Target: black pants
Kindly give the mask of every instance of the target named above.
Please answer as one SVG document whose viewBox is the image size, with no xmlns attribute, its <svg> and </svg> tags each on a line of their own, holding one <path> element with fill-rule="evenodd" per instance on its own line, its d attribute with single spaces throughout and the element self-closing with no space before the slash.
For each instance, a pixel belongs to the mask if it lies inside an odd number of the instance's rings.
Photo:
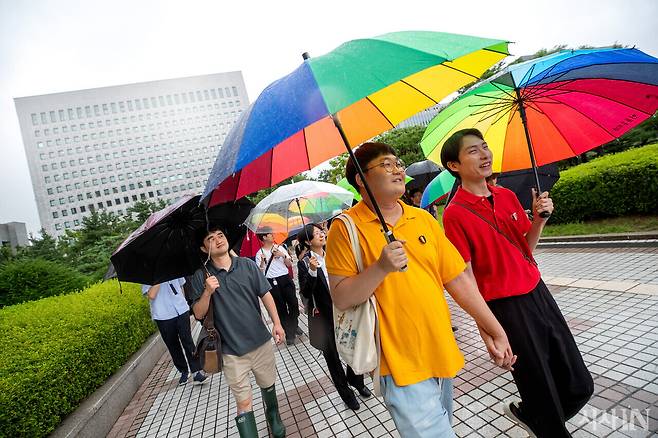
<svg viewBox="0 0 658 438">
<path fill-rule="evenodd" d="M 364 375 L 356 375 L 349 365 L 346 366 L 346 370 L 344 370 L 338 354 L 333 334 L 329 338 L 327 348 L 322 351 L 332 380 L 339 394 L 344 401 L 354 395 L 353 394 L 347 385 L 351 385 L 358 389 L 364 386 Z"/>
<path fill-rule="evenodd" d="M 539 437 L 561 438 L 571 436 L 565 426 L 565 422 L 578 413 L 590 398 L 593 392 L 593 381 L 564 318 L 546 285 L 541 281 L 529 294 L 490 301 L 488 305 L 506 332 L 513 351 L 518 357 L 512 373 L 522 400 L 521 407 L 522 413 L 530 420 L 530 425 Z"/>
<path fill-rule="evenodd" d="M 189 369 L 193 374 L 201 369 L 199 361 L 193 357 L 195 346 L 192 337 L 189 316 L 189 311 L 169 320 L 155 320 L 162 338 L 166 345 L 174 363 L 179 372 L 183 373 L 188 371 L 188 362 L 189 364 Z"/>
<path fill-rule="evenodd" d="M 296 288 L 291 278 L 287 274 L 271 279 L 267 279 L 272 287 L 271 291 L 281 323 L 283 327 L 288 340 L 295 340 L 296 330 L 298 326 L 299 306 L 296 294 Z"/>
</svg>

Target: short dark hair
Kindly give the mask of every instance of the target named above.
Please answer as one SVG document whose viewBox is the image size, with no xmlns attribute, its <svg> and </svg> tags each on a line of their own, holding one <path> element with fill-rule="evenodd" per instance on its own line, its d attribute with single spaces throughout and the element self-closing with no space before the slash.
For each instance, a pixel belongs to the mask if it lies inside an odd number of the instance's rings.
<svg viewBox="0 0 658 438">
<path fill-rule="evenodd" d="M 309 240 L 312 240 L 313 233 L 316 228 L 322 231 L 325 231 L 318 224 L 313 223 L 305 225 L 298 233 L 297 236 L 297 242 L 305 248 L 310 249 Z"/>
<path fill-rule="evenodd" d="M 258 230 L 258 231 L 256 234 L 258 240 L 262 242 L 267 234 L 273 233 L 273 231 L 271 227 L 265 226 Z"/>
<path fill-rule="evenodd" d="M 225 229 L 220 225 L 212 224 L 205 228 L 199 228 L 196 232 L 195 236 L 198 247 L 204 247 L 204 241 L 207 236 L 215 232 L 219 231 L 223 233 L 227 237 Z"/>
<path fill-rule="evenodd" d="M 367 168 L 370 163 L 377 158 L 384 155 L 393 155 L 397 156 L 397 154 L 393 147 L 385 143 L 377 142 L 368 142 L 363 144 L 354 150 L 354 155 L 362 169 Z M 347 161 L 345 169 L 347 181 L 359 192 L 359 187 L 356 181 L 357 170 L 351 156 Z"/>
<path fill-rule="evenodd" d="M 414 188 L 409 191 L 409 196 L 412 197 L 417 193 L 421 193 L 422 195 L 422 191 L 418 188 Z"/>
<path fill-rule="evenodd" d="M 459 162 L 459 155 L 462 145 L 462 141 L 465 136 L 472 135 L 484 140 L 482 133 L 478 129 L 472 128 L 458 130 L 450 136 L 444 143 L 440 154 L 441 162 L 444 168 L 450 172 L 454 177 L 459 178 L 458 172 L 453 171 L 449 168 L 447 163 L 452 162 Z"/>
</svg>

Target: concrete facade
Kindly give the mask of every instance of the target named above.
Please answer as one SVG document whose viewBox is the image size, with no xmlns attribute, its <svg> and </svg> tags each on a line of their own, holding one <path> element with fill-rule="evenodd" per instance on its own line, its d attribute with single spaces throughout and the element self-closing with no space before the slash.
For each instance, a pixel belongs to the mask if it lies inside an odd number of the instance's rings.
<svg viewBox="0 0 658 438">
<path fill-rule="evenodd" d="M 21 222 L 10 222 L 8 223 L 0 224 L 0 246 L 8 246 L 14 249 L 18 246 L 24 247 L 28 245 L 28 237 L 25 223 Z"/>
<path fill-rule="evenodd" d="M 102 209 L 124 215 L 127 208 L 141 200 L 175 200 L 184 194 L 201 192 L 222 143 L 232 125 L 248 105 L 248 98 L 241 71 L 156 81 L 18 98 L 15 102 L 41 225 L 50 235 L 59 236 L 67 229 L 76 229 L 91 211 Z"/>
</svg>

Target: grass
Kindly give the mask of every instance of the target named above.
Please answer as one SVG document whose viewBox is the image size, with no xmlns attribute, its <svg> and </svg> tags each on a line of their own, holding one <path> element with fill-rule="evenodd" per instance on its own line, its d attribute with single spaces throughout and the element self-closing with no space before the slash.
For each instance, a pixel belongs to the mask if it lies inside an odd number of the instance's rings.
<svg viewBox="0 0 658 438">
<path fill-rule="evenodd" d="M 545 228 L 542 234 L 542 237 L 557 236 L 581 235 L 637 232 L 658 231 L 658 216 L 628 216 L 595 220 L 584 222 L 552 225 L 549 223 Z"/>
</svg>

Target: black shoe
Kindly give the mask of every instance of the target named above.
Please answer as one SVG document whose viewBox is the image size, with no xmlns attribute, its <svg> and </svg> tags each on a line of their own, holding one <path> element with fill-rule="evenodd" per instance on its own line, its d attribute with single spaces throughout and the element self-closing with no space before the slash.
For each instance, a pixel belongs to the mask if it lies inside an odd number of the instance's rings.
<svg viewBox="0 0 658 438">
<path fill-rule="evenodd" d="M 360 409 L 360 405 L 357 399 L 352 392 L 351 397 L 349 396 L 343 398 L 344 403 L 346 404 L 348 408 L 354 411 L 358 410 Z"/>
<path fill-rule="evenodd" d="M 187 383 L 189 376 L 188 372 L 183 372 L 179 380 L 178 385 L 183 385 Z"/>
<path fill-rule="evenodd" d="M 370 390 L 365 385 L 360 387 L 355 387 L 359 393 L 363 398 L 368 398 L 372 396 L 372 394 Z"/>
<path fill-rule="evenodd" d="M 523 428 L 528 433 L 530 438 L 535 438 L 536 435 L 529 424 L 528 419 L 524 415 L 521 410 L 519 403 L 515 402 L 504 403 L 503 410 L 505 415 L 514 422 Z"/>
<path fill-rule="evenodd" d="M 304 335 L 304 333 L 301 328 L 297 327 L 295 330 L 295 334 L 298 336 L 300 336 Z"/>
<path fill-rule="evenodd" d="M 287 345 L 290 346 L 295 344 L 295 340 L 293 337 L 292 339 L 288 338 L 286 341 Z"/>
</svg>

